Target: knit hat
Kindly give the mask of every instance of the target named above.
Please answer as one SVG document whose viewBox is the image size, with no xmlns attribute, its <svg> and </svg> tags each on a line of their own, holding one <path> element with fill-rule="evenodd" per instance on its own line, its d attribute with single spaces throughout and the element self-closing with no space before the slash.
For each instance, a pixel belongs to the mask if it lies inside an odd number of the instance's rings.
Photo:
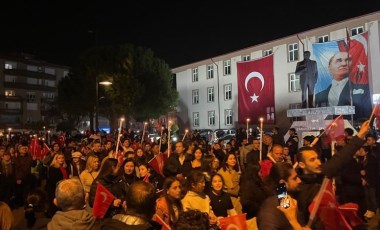
<svg viewBox="0 0 380 230">
<path fill-rule="evenodd" d="M 77 151 L 78 152 L 73 152 L 72 154 L 72 158 L 78 157 L 79 158 L 83 155 L 81 153 Z"/>
</svg>

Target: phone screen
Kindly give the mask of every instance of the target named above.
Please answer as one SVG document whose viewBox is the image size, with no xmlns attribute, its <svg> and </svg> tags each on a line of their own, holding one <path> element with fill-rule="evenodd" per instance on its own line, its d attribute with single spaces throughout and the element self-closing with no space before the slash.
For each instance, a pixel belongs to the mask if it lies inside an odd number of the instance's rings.
<svg viewBox="0 0 380 230">
<path fill-rule="evenodd" d="M 283 207 L 283 208 L 287 208 L 290 207 L 290 202 L 288 198 L 287 197 L 287 191 L 285 183 L 281 183 L 277 186 L 276 191 L 277 197 L 279 205 Z"/>
</svg>

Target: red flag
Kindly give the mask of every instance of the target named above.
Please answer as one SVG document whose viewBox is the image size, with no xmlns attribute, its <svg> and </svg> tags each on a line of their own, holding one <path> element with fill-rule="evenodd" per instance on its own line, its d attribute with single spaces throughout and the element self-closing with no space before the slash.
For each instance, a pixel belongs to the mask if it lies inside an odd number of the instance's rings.
<svg viewBox="0 0 380 230">
<path fill-rule="evenodd" d="M 260 59 L 250 61 L 237 63 L 238 95 L 238 123 L 245 123 L 247 118 L 254 122 L 258 123 L 261 117 L 265 119 L 268 123 L 275 124 L 274 84 L 273 63 L 273 54 Z"/>
<path fill-rule="evenodd" d="M 42 157 L 41 154 L 41 147 L 39 143 L 39 141 L 37 137 L 36 137 L 32 139 L 29 147 L 29 153 L 32 155 L 30 156 L 34 156 L 39 159 Z"/>
<path fill-rule="evenodd" d="M 376 118 L 376 122 L 375 122 L 377 129 L 380 129 L 380 98 L 379 98 L 376 104 L 373 109 L 372 114 L 370 118 L 371 123 L 373 119 Z"/>
<path fill-rule="evenodd" d="M 161 217 L 156 214 L 153 216 L 153 220 L 157 222 L 162 225 L 162 226 L 161 230 L 171 230 L 171 229 L 164 221 L 164 219 L 163 221 Z"/>
<path fill-rule="evenodd" d="M 164 158 L 164 154 L 160 153 L 159 153 L 152 159 L 148 162 L 155 171 L 162 176 L 165 177 L 163 171 L 164 163 L 165 159 Z"/>
<path fill-rule="evenodd" d="M 102 219 L 115 198 L 113 194 L 106 189 L 101 183 L 97 182 L 97 186 L 94 203 L 93 206 L 93 215 L 95 218 L 99 218 Z"/>
<path fill-rule="evenodd" d="M 334 141 L 339 137 L 340 137 L 345 135 L 344 130 L 344 120 L 342 115 L 340 115 L 331 122 L 325 129 L 326 134 L 327 134 L 329 142 Z"/>
<path fill-rule="evenodd" d="M 43 157 L 51 151 L 51 150 L 47 145 L 45 142 L 43 145 L 42 151 L 41 149 L 41 153 L 42 157 Z"/>
<path fill-rule="evenodd" d="M 350 79 L 352 83 L 357 84 L 367 84 L 369 83 L 368 76 L 368 44 L 367 46 L 368 40 L 368 32 L 357 35 L 356 35 L 350 38 L 348 38 L 349 53 L 349 57 L 351 57 L 352 61 L 350 73 Z"/>
<path fill-rule="evenodd" d="M 63 148 L 65 145 L 66 139 L 65 134 L 66 133 L 62 132 L 59 137 L 58 139 L 58 143 L 61 148 Z"/>
<path fill-rule="evenodd" d="M 317 215 L 322 222 L 325 229 L 334 230 L 350 230 L 357 225 L 363 223 L 357 215 L 358 206 L 352 203 L 348 203 L 343 205 L 339 205 L 334 194 L 333 189 L 332 180 L 325 178 L 323 183 L 327 186 L 324 187 L 322 184 L 320 191 L 308 208 L 311 214 L 309 224 L 313 220 L 314 216 L 312 216 L 313 213 Z M 318 198 L 320 198 L 320 202 L 318 206 Z"/>
<path fill-rule="evenodd" d="M 219 219 L 220 225 L 222 230 L 233 229 L 243 230 L 247 230 L 246 215 L 246 213 L 222 218 Z"/>
</svg>

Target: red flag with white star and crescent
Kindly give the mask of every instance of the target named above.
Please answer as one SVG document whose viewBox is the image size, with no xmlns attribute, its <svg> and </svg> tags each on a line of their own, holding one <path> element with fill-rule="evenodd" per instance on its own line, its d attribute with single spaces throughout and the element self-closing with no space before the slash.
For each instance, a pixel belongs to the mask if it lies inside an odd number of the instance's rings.
<svg viewBox="0 0 380 230">
<path fill-rule="evenodd" d="M 259 124 L 259 118 L 264 118 L 265 123 L 271 124 L 275 124 L 275 114 L 274 91 L 273 54 L 259 59 L 237 63 L 237 72 L 238 94 L 238 123 L 245 123 L 248 117 L 253 124 Z"/>
</svg>

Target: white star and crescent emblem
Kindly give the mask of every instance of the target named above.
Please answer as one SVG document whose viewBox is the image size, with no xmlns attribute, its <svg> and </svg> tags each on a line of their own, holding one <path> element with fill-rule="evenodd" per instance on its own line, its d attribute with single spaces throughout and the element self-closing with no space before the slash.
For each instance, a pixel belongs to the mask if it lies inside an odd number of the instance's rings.
<svg viewBox="0 0 380 230">
<path fill-rule="evenodd" d="M 245 79 L 245 88 L 247 92 L 249 92 L 248 87 L 248 82 L 253 78 L 258 78 L 261 82 L 261 88 L 260 90 L 261 92 L 264 86 L 265 82 L 263 75 L 261 73 L 254 71 L 256 72 L 253 72 L 249 73 Z M 251 100 L 252 104 L 254 102 L 258 102 L 258 100 L 259 96 L 254 92 L 252 96 L 249 97 L 253 100 Z"/>
<path fill-rule="evenodd" d="M 99 193 L 103 196 L 103 200 L 102 203 L 104 203 L 107 199 L 107 194 L 105 192 L 101 192 Z"/>
</svg>

